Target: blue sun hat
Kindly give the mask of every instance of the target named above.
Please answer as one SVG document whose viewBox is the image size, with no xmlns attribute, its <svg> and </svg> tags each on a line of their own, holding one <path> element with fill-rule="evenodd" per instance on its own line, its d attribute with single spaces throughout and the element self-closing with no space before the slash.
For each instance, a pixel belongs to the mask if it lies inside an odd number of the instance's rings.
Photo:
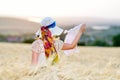
<svg viewBox="0 0 120 80">
<path fill-rule="evenodd" d="M 45 17 L 40 23 L 41 26 L 48 27 L 52 34 L 52 36 L 57 36 L 61 34 L 64 30 L 56 25 L 56 21 L 54 20 L 50 17 Z M 37 37 L 38 36 L 41 37 L 41 33 L 40 29 L 35 33 Z"/>
<path fill-rule="evenodd" d="M 45 18 L 40 22 L 41 26 L 42 26 L 50 28 L 54 28 L 56 26 L 56 22 L 50 17 L 47 17 Z"/>
</svg>

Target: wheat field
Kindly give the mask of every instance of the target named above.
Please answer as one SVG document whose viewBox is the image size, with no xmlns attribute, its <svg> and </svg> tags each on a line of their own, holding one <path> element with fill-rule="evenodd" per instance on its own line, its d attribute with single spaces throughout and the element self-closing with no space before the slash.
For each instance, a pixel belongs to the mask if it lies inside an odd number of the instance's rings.
<svg viewBox="0 0 120 80">
<path fill-rule="evenodd" d="M 55 65 L 46 67 L 33 69 L 33 68 L 30 63 L 31 61 L 31 45 L 29 44 L 10 43 L 0 43 L 0 80 L 120 80 L 120 48 L 108 47 L 79 47 L 80 52 L 68 55 L 68 56 L 61 53 L 60 58 L 61 56 L 59 63 Z"/>
</svg>

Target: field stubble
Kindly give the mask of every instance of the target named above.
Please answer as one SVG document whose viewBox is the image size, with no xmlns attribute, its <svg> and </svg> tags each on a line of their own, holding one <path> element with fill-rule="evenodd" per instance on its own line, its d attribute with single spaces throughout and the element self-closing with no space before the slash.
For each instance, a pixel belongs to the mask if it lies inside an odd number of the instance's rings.
<svg viewBox="0 0 120 80">
<path fill-rule="evenodd" d="M 61 56 L 59 63 L 53 66 L 49 66 L 44 68 L 38 68 L 35 73 L 32 73 L 31 75 L 31 64 L 30 66 L 31 58 L 31 45 L 27 44 L 8 43 L 0 43 L 0 80 L 120 80 L 120 48 L 110 47 L 81 47 L 80 45 L 79 49 L 80 51 L 79 53 L 75 53 L 68 56 L 64 55 L 65 54 L 60 53 L 60 58 Z"/>
</svg>

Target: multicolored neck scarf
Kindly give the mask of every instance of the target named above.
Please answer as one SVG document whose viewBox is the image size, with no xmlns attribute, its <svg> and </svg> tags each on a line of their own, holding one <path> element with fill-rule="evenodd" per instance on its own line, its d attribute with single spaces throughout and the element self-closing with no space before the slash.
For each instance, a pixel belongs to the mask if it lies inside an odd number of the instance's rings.
<svg viewBox="0 0 120 80">
<path fill-rule="evenodd" d="M 54 45 L 54 41 L 52 35 L 50 31 L 47 27 L 42 26 L 41 28 L 42 40 L 44 45 L 45 53 L 46 58 L 47 58 L 54 54 L 55 55 L 52 61 L 52 64 L 56 63 L 56 61 L 57 63 L 59 59 L 57 51 Z"/>
</svg>

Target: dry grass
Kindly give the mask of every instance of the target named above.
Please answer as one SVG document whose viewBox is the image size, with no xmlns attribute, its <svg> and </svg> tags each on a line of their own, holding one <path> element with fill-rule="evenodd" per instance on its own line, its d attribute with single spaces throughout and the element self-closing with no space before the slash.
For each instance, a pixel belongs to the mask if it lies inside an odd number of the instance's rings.
<svg viewBox="0 0 120 80">
<path fill-rule="evenodd" d="M 72 54 L 68 56 L 66 56 L 63 54 L 61 55 L 61 59 L 59 63 L 56 65 L 42 68 L 38 68 L 36 72 L 35 73 L 31 73 L 32 69 L 30 64 L 31 58 L 31 53 L 30 49 L 31 45 L 27 44 L 23 44 L 5 43 L 0 43 L 0 80 L 120 80 L 120 48 L 110 48 L 104 47 L 106 48 L 100 47 L 79 47 L 80 51 L 80 53 L 78 54 Z"/>
</svg>

